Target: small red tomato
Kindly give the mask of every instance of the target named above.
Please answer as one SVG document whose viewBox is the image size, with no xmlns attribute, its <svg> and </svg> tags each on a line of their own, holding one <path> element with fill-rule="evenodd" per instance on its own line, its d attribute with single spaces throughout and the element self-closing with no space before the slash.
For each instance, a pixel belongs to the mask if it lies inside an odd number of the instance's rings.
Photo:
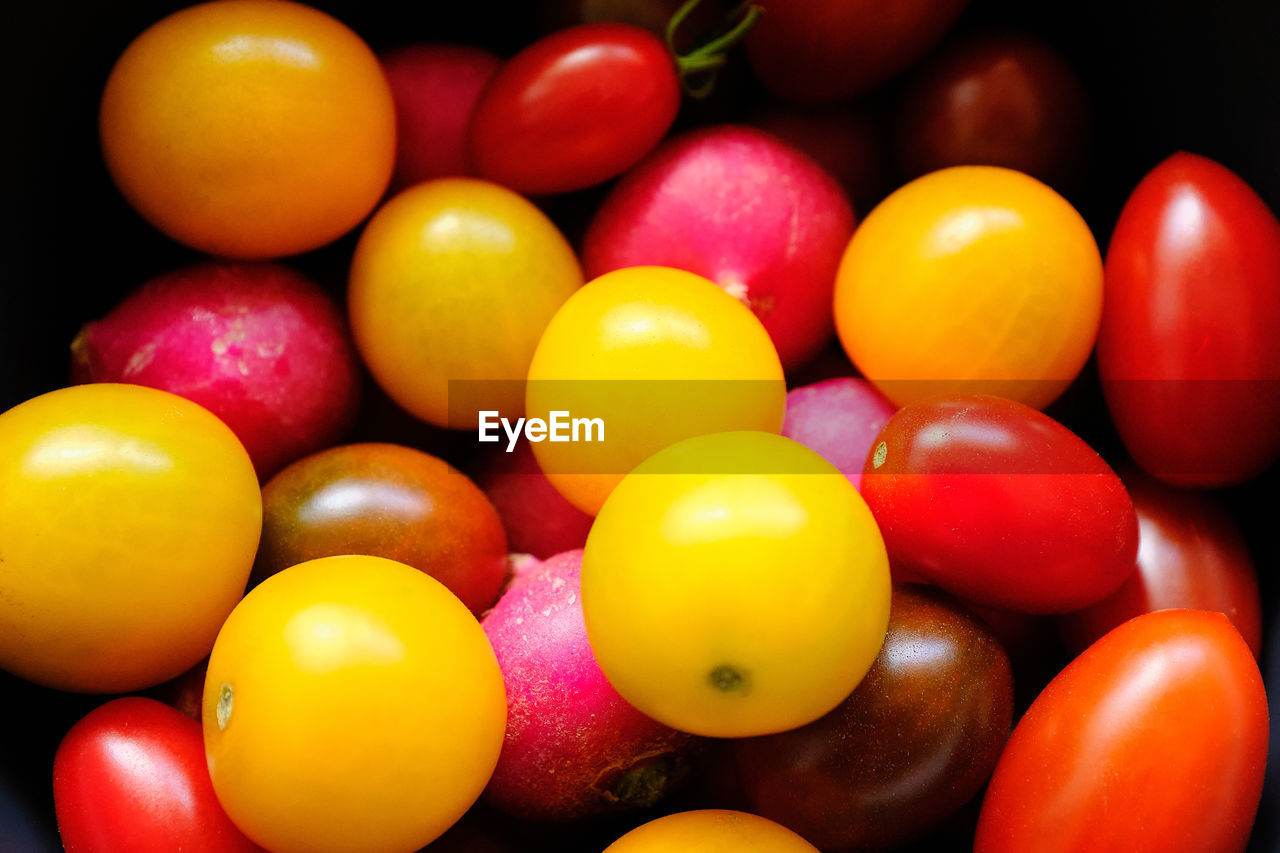
<svg viewBox="0 0 1280 853">
<path fill-rule="evenodd" d="M 1250 650 L 1224 615 L 1200 610 L 1168 610 L 1139 616 L 1107 634 L 1062 671 L 1038 697 L 1017 726 L 998 763 L 983 804 L 974 847 L 975 853 L 1078 853 L 1082 851 L 1195 851 L 1237 853 L 1245 848 L 1261 794 L 1268 744 L 1268 710 L 1262 679 Z"/>
<path fill-rule="evenodd" d="M 1113 592 L 1134 569 L 1138 530 L 1133 506 L 1119 478 L 1089 446 L 1053 419 L 1023 404 L 989 395 L 963 394 L 934 398 L 902 408 L 889 420 L 874 442 L 863 473 L 861 493 L 874 514 L 895 568 L 918 574 L 963 599 L 999 609 L 1031 613 L 1058 613 L 1084 608 Z"/>
<path fill-rule="evenodd" d="M 908 179 L 954 165 L 995 165 L 1019 170 L 1061 189 L 1081 171 L 1087 138 L 1088 106 L 1084 88 L 1069 65 L 1048 44 L 1030 36 L 1013 32 L 991 32 L 956 40 L 942 49 L 914 74 L 901 100 L 895 128 L 896 155 L 900 166 Z"/>
<path fill-rule="evenodd" d="M 968 2 L 963 0 L 759 0 L 766 12 L 746 38 L 747 55 L 754 71 L 768 89 L 788 100 L 805 103 L 827 103 L 859 95 L 906 69 L 942 37 Z"/>
<path fill-rule="evenodd" d="M 1129 452 L 1146 472 L 1175 485 L 1218 486 L 1241 482 L 1259 473 L 1280 455 L 1280 267 L 1280 223 L 1254 191 L 1228 169 L 1204 157 L 1179 152 L 1159 165 L 1143 179 L 1126 203 L 1112 237 L 1106 261 L 1104 309 L 1098 343 L 1098 366 L 1110 412 Z"/>
<path fill-rule="evenodd" d="M 129 697 L 108 702 L 88 714 L 68 731 L 57 750 L 53 770 L 54 803 L 60 836 L 67 851 L 95 853 L 172 850 L 211 851 L 255 851 L 259 849 L 233 825 L 216 798 L 206 763 L 201 725 L 175 709 L 152 699 Z"/>
<path fill-rule="evenodd" d="M 662 40 L 646 30 L 625 23 L 583 24 L 548 35 L 514 56 L 501 68 L 482 93 L 471 118 L 467 141 L 470 164 L 478 175 L 526 194 L 551 194 L 584 188 L 614 177 L 635 163 L 660 141 L 674 120 L 680 104 L 680 88 L 674 65 Z"/>
<path fill-rule="evenodd" d="M 1170 487 L 1141 475 L 1125 476 L 1125 483 L 1136 509 L 1139 527 L 1137 569 L 1114 594 L 1087 609 L 1061 617 L 1058 625 L 1068 646 L 1079 652 L 1115 627 L 1140 614 L 1164 609 L 1189 608 L 1218 611 L 1228 616 L 1257 658 L 1261 654 L 1262 636 L 1261 602 L 1254 565 L 1241 533 L 1229 515 L 1209 497 Z"/>
</svg>

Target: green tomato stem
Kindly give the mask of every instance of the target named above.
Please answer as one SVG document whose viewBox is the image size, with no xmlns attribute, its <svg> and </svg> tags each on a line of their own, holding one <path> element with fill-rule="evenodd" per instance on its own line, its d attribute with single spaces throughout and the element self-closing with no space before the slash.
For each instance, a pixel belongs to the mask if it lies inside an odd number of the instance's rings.
<svg viewBox="0 0 1280 853">
<path fill-rule="evenodd" d="M 691 97 L 698 99 L 706 98 L 713 91 L 716 77 L 715 72 L 726 64 L 728 50 L 743 39 L 764 13 L 763 7 L 749 0 L 733 11 L 728 19 L 737 21 L 727 32 L 708 43 L 686 53 L 680 53 L 675 46 L 676 35 L 685 21 L 702 0 L 687 0 L 670 18 L 666 30 L 666 43 L 675 63 L 678 77 L 685 92 Z"/>
</svg>

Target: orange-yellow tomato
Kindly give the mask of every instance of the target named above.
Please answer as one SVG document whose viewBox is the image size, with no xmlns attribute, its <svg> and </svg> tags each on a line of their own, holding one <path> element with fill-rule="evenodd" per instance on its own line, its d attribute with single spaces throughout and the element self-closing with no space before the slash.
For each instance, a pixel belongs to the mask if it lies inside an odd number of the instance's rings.
<svg viewBox="0 0 1280 853">
<path fill-rule="evenodd" d="M 674 728 L 711 737 L 741 737 L 774 733 L 806 724 L 831 711 L 853 691 L 875 660 L 885 637 L 890 605 L 890 574 L 885 545 L 869 509 L 846 478 L 817 454 L 790 439 L 767 433 L 745 431 L 700 436 L 680 442 L 643 461 L 608 497 L 589 534 L 582 561 L 582 605 L 588 638 L 601 669 L 622 696 L 647 715 Z"/>
<path fill-rule="evenodd" d="M 215 643 L 207 671 L 202 708 L 206 752 L 215 793 L 233 822 L 255 842 L 276 853 L 295 851 L 410 851 L 426 845 L 452 825 L 479 796 L 495 767 L 505 731 L 506 703 L 502 677 L 493 651 L 475 617 L 442 584 L 422 572 L 392 560 L 366 556 L 336 556 L 304 562 L 272 576 L 249 593 L 228 618 Z"/>
<path fill-rule="evenodd" d="M 151 26 L 130 44 L 111 71 L 101 102 L 100 135 L 107 166 L 121 192 L 141 215 L 173 239 L 203 251 L 236 258 L 268 258 L 306 251 L 331 241 L 357 225 L 375 205 L 389 181 L 395 153 L 395 116 L 390 90 L 375 56 L 359 37 L 339 21 L 310 7 L 282 0 L 220 0 L 183 9 Z"/>
<path fill-rule="evenodd" d="M 525 198 L 495 184 L 475 179 L 446 178 L 417 185 L 392 199 L 371 219 L 360 239 L 352 265 L 348 298 L 353 333 L 360 353 L 379 385 L 407 411 L 435 425 L 474 429 L 479 409 L 493 409 L 517 418 L 524 406 L 524 381 L 540 334 L 562 303 L 583 284 L 582 273 L 572 249 L 550 220 Z"/>
<path fill-rule="evenodd" d="M 733 430 L 780 431 L 786 392 L 780 360 L 765 329 L 749 309 L 705 277 L 661 266 L 623 268 L 596 278 L 571 297 L 548 324 L 530 364 L 526 409 L 529 416 L 549 420 L 552 412 L 564 412 L 567 419 L 599 419 L 602 427 L 587 440 L 585 427 L 576 441 L 540 441 L 532 444 L 537 460 L 554 486 L 577 507 L 594 515 L 617 483 L 640 462 L 661 449 L 690 436 Z"/>
<path fill-rule="evenodd" d="M 97 384 L 71 387 L 36 397 L 0 415 L 0 667 L 30 680 L 59 689 L 94 692 L 125 692 L 155 684 L 180 674 L 208 654 L 220 625 L 243 594 L 260 534 L 262 511 L 257 478 L 246 451 L 227 426 L 199 405 L 163 391 L 131 385 Z"/>
<path fill-rule="evenodd" d="M 1041 409 L 1054 400 L 1078 374 L 1094 344 L 1101 316 L 1103 273 L 1098 247 L 1088 227 L 1072 206 L 1049 187 L 1022 173 L 997 167 L 962 166 L 937 171 L 907 184 L 877 206 L 855 232 L 839 268 L 835 299 L 836 328 L 846 351 L 862 373 L 900 406 L 940 392 L 961 391 L 997 394 Z"/>
<path fill-rule="evenodd" d="M 627 833 L 607 848 L 605 853 L 709 853 L 816 853 L 818 849 L 792 831 L 768 819 L 740 811 L 709 809 L 677 813 L 653 820 Z"/>
</svg>

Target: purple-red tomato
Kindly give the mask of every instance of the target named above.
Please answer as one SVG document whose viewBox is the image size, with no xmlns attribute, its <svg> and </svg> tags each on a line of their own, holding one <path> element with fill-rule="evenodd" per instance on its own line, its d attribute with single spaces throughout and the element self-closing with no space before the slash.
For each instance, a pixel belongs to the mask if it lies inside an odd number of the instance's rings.
<svg viewBox="0 0 1280 853">
<path fill-rule="evenodd" d="M 1030 613 L 1061 613 L 1089 606 L 1115 591 L 1134 570 L 1138 530 L 1133 505 L 1119 478 L 1087 444 L 1048 416 L 1020 403 L 988 395 L 960 394 L 929 399 L 900 409 L 878 435 L 864 468 L 861 492 L 880 526 L 892 565 L 921 576 L 961 598 L 998 609 Z"/>
<path fill-rule="evenodd" d="M 470 174 L 465 152 L 465 136 L 472 112 L 482 90 L 503 63 L 496 55 L 476 47 L 447 44 L 413 44 L 389 51 L 380 57 L 391 90 L 396 109 L 397 149 L 391 188 L 393 192 L 429 179 Z"/>
<path fill-rule="evenodd" d="M 137 696 L 110 701 L 86 715 L 68 731 L 58 748 L 53 767 L 53 793 L 59 832 L 67 853 L 131 853 L 135 851 L 184 850 L 204 853 L 260 850 L 235 827 L 216 798 L 207 767 L 201 724 L 161 702 Z"/>
<path fill-rule="evenodd" d="M 1098 343 L 1098 366 L 1110 412 L 1130 454 L 1146 472 L 1175 485 L 1220 486 L 1248 480 L 1272 463 L 1280 452 L 1280 241 L 1280 223 L 1253 190 L 1228 169 L 1205 157 L 1179 152 L 1160 164 L 1143 179 L 1126 203 L 1113 234 L 1106 259 L 1105 301 Z"/>
<path fill-rule="evenodd" d="M 1107 634 L 1066 667 L 1042 692 L 1018 724 L 999 761 L 984 799 L 974 847 L 975 853 L 1078 853 L 1082 851 L 1194 851 L 1240 853 L 1246 846 L 1260 798 L 1268 746 L 1268 710 L 1262 679 L 1250 650 L 1225 615 L 1201 610 L 1165 610 L 1136 617 Z"/>
<path fill-rule="evenodd" d="M 1083 166 L 1088 134 L 1089 109 L 1085 90 L 1070 66 L 1048 45 L 1034 37 L 1014 32 L 992 32 L 964 37 L 947 45 L 914 72 L 900 102 L 895 129 L 896 154 L 900 167 L 908 179 L 955 165 L 996 165 L 1019 170 L 1059 188 L 1073 181 Z"/>
<path fill-rule="evenodd" d="M 72 377 L 75 382 L 116 382 L 143 385 L 174 393 L 200 404 L 227 423 L 246 448 L 262 480 L 287 463 L 335 442 L 353 419 L 361 396 L 359 367 L 346 322 L 334 301 L 312 281 L 280 265 L 211 262 L 179 270 L 148 281 L 100 320 L 85 325 L 72 344 Z"/>
<path fill-rule="evenodd" d="M 874 665 L 852 694 L 831 713 L 801 728 L 769 736 L 734 741 L 738 772 L 753 811 L 783 824 L 822 849 L 887 850 L 922 835 L 974 796 L 986 781 L 1009 735 L 1013 700 L 1012 670 L 1006 653 L 987 627 L 942 593 L 923 587 L 895 585 L 887 637 Z"/>
<path fill-rule="evenodd" d="M 482 622 L 502 670 L 507 695 L 508 723 L 501 754 L 484 794 L 488 802 L 516 816 L 542 820 L 565 820 L 653 805 L 684 777 L 699 739 L 652 720 L 625 701 L 604 677 L 588 642 L 581 601 L 581 550 L 556 555 L 545 562 L 518 561 L 512 582 Z"/>
<path fill-rule="evenodd" d="M 1253 561 L 1239 529 L 1229 515 L 1208 496 L 1171 487 L 1139 474 L 1123 478 L 1136 510 L 1139 527 L 1137 569 L 1114 594 L 1087 609 L 1058 618 L 1059 627 L 1068 647 L 1078 652 L 1132 617 L 1161 609 L 1190 608 L 1222 612 L 1230 619 L 1255 655 L 1260 656 L 1262 645 L 1262 620 L 1260 595 Z"/>
<path fill-rule="evenodd" d="M 854 227 L 854 213 L 840 185 L 806 154 L 763 131 L 744 126 L 724 125 L 695 130 L 668 141 L 623 178 L 602 203 L 583 240 L 582 258 L 587 280 L 623 267 L 653 265 L 676 267 L 712 280 L 752 309 L 769 333 L 784 367 L 791 368 L 817 353 L 830 338 L 834 329 L 832 302 L 836 272 Z"/>
<path fill-rule="evenodd" d="M 774 135 L 809 155 L 842 185 L 857 210 L 868 210 L 871 203 L 882 195 L 889 177 L 885 139 L 880 116 L 871 103 L 841 104 L 806 109 L 780 104 L 770 105 L 755 113 L 750 124 Z"/>
<path fill-rule="evenodd" d="M 584 546 L 593 518 L 573 505 L 556 490 L 539 466 L 529 443 L 521 442 L 512 453 L 496 452 L 477 476 L 476 482 L 485 493 L 499 515 L 507 536 L 508 548 L 515 553 L 527 553 L 543 560 Z"/>
<path fill-rule="evenodd" d="M 823 103 L 846 99 L 862 93 L 906 69 L 940 39 L 965 7 L 967 0 L 767 0 L 757 0 L 766 12 L 747 36 L 746 45 L 750 65 L 767 88 L 785 99 L 805 103 Z"/>
<path fill-rule="evenodd" d="M 471 118 L 467 139 L 468 161 L 476 174 L 524 194 L 550 194 L 585 188 L 616 176 L 638 161 L 662 139 L 674 120 L 680 105 L 680 86 L 672 60 L 663 42 L 651 32 L 628 24 L 604 23 L 580 25 L 550 34 L 524 49 L 502 66 L 481 94 Z"/>
<path fill-rule="evenodd" d="M 860 487 L 864 463 L 876 436 L 897 409 L 874 385 L 864 379 L 842 376 L 793 389 L 787 395 L 782 435 L 798 442 L 816 452 L 841 471 L 856 488 Z"/>
<path fill-rule="evenodd" d="M 506 568 L 507 544 L 501 521 L 484 494 L 466 476 L 442 460 L 411 448 L 383 443 L 362 443 L 331 448 L 298 461 L 278 473 L 263 487 L 263 533 L 251 580 L 254 584 L 297 563 L 328 556 L 358 554 L 388 558 L 417 568 L 441 582 L 476 615 L 493 603 L 500 592 Z"/>
</svg>

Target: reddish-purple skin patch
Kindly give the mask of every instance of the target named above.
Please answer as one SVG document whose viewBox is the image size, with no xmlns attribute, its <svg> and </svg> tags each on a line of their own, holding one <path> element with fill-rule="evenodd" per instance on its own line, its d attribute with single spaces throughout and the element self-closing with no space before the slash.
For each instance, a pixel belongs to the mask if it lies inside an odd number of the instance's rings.
<svg viewBox="0 0 1280 853">
<path fill-rule="evenodd" d="M 840 470 L 856 488 L 860 487 L 863 468 L 875 437 L 897 408 L 869 382 L 859 378 L 846 377 L 826 380 L 792 390 L 787 397 L 782 435 L 792 439 L 816 452 Z"/>
</svg>

